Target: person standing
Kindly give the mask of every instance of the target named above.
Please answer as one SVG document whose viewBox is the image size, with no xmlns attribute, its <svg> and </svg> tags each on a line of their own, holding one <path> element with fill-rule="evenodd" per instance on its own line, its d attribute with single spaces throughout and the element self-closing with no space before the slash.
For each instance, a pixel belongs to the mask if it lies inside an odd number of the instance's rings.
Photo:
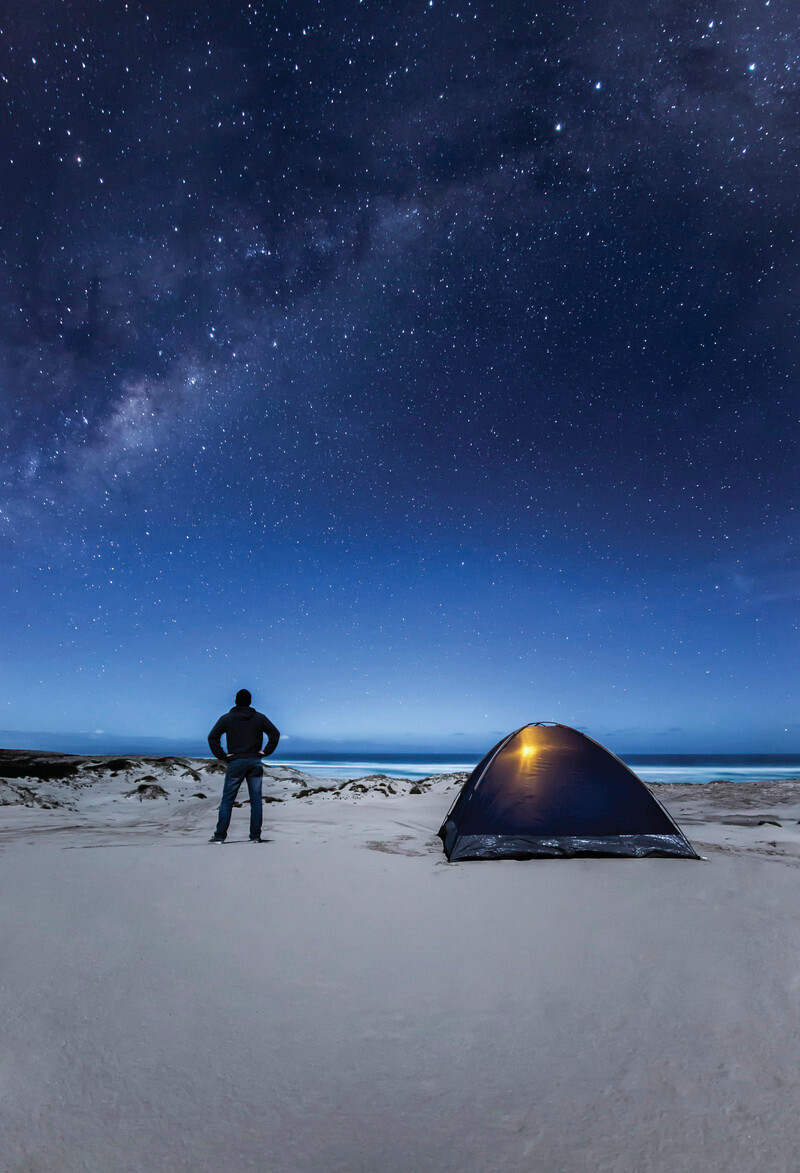
<svg viewBox="0 0 800 1173">
<path fill-rule="evenodd" d="M 266 716 L 251 707 L 251 693 L 246 689 L 240 689 L 236 694 L 234 707 L 220 717 L 208 735 L 208 744 L 215 757 L 226 762 L 227 767 L 216 829 L 209 843 L 224 843 L 228 832 L 234 801 L 242 782 L 246 780 L 250 799 L 250 842 L 260 843 L 262 822 L 262 760 L 273 753 L 279 742 L 279 731 Z M 222 750 L 221 737 L 226 736 L 226 751 Z M 262 738 L 265 733 L 268 739 L 266 747 L 262 748 Z"/>
</svg>

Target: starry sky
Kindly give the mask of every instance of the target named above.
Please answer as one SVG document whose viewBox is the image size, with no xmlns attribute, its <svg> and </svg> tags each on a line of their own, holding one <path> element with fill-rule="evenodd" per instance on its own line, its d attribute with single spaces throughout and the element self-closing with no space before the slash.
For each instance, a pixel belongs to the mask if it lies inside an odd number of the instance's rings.
<svg viewBox="0 0 800 1173">
<path fill-rule="evenodd" d="M 242 685 L 286 735 L 281 749 L 383 747 L 482 750 L 525 721 L 550 718 L 581 727 L 621 752 L 798 751 L 798 255 L 796 246 L 800 45 L 794 5 L 782 0 L 547 3 L 430 0 L 216 3 L 31 0 L 1 18 L 0 367 L 2 378 L 0 729 L 81 734 L 200 739 Z"/>
</svg>

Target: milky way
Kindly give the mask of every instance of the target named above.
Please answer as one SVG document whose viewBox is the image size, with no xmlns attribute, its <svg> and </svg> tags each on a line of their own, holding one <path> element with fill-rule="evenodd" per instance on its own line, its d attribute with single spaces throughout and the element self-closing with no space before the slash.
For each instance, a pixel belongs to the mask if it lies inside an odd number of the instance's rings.
<svg viewBox="0 0 800 1173">
<path fill-rule="evenodd" d="M 635 749 L 797 749 L 797 359 L 798 38 L 794 8 L 781 3 L 552 4 L 332 3 L 320 4 L 34 4 L 5 18 L 0 39 L 4 163 L 0 364 L 4 447 L 0 531 L 5 548 L 2 727 L 190 736 L 241 683 L 297 742 L 481 747 L 496 731 L 551 716 Z"/>
</svg>

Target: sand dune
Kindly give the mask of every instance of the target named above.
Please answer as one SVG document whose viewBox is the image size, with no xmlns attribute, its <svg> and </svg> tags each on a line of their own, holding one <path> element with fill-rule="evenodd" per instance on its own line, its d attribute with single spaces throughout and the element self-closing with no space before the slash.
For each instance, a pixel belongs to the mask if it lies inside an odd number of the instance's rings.
<svg viewBox="0 0 800 1173">
<path fill-rule="evenodd" d="M 660 1173 L 797 1169 L 799 1077 L 793 1035 L 800 997 L 800 931 L 795 914 L 800 856 L 800 782 L 654 787 L 706 861 L 597 859 L 447 864 L 435 833 L 463 774 L 412 783 L 377 777 L 355 786 L 265 764 L 265 845 L 248 844 L 246 807 L 236 811 L 225 848 L 207 846 L 222 780 L 217 763 L 194 759 L 76 758 L 0 753 L 0 998 L 0 1169 L 20 1173 L 242 1171 L 374 1173 L 522 1171 Z"/>
</svg>

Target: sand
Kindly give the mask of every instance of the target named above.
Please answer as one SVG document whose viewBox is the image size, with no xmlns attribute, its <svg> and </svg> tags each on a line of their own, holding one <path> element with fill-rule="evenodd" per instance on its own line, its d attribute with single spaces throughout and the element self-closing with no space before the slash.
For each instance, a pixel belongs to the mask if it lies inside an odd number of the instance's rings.
<svg viewBox="0 0 800 1173">
<path fill-rule="evenodd" d="M 147 1173 L 266 1170 L 272 1173 L 488 1173 L 494 1171 L 573 1173 L 795 1172 L 800 1164 L 800 1082 L 794 1033 L 800 1008 L 800 929 L 796 912 L 800 875 L 800 783 L 654 787 L 705 860 L 570 860 L 447 864 L 435 833 L 462 779 L 454 775 L 415 785 L 381 778 L 335 790 L 287 768 L 267 768 L 266 844 L 247 843 L 247 806 L 237 809 L 226 846 L 209 846 L 221 776 L 202 761 L 130 759 L 125 767 L 90 758 L 61 779 L 40 776 L 67 759 L 29 757 L 0 785 L 0 994 L 0 1168 L 15 1173 Z M 21 755 L 0 755 L 0 774 L 12 772 Z M 160 787 L 167 796 L 148 797 L 139 787 Z"/>
</svg>

